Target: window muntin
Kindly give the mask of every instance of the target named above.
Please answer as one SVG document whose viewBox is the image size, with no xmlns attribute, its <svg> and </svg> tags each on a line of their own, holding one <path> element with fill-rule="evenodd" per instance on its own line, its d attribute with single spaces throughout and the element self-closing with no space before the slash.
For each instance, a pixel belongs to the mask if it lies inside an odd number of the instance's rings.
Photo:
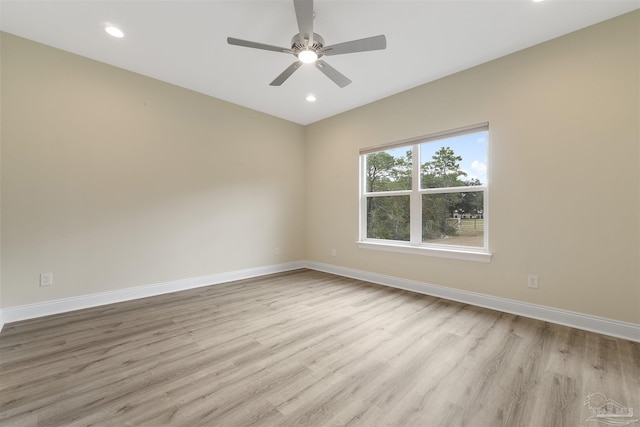
<svg viewBox="0 0 640 427">
<path fill-rule="evenodd" d="M 487 227 L 488 223 L 486 206 L 488 125 L 484 124 L 446 133 L 415 139 L 402 144 L 396 143 L 389 148 L 363 150 L 361 157 L 362 172 L 361 203 L 361 242 L 388 243 L 415 247 L 455 249 L 487 252 Z M 412 159 L 421 159 L 417 163 Z"/>
</svg>

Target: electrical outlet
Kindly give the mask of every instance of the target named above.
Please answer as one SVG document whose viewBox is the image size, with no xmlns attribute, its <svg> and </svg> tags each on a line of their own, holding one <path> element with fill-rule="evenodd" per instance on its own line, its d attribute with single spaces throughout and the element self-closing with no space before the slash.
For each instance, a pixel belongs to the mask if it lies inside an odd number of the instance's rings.
<svg viewBox="0 0 640 427">
<path fill-rule="evenodd" d="M 276 247 L 274 250 L 274 255 L 278 256 L 279 254 L 280 256 L 280 248 Z"/>
<path fill-rule="evenodd" d="M 337 256 L 337 252 L 335 248 L 331 250 L 331 254 L 333 257 Z"/>
<path fill-rule="evenodd" d="M 48 286 L 52 286 L 53 284 L 53 273 L 41 273 L 40 276 L 40 285 L 41 287 Z"/>
<path fill-rule="evenodd" d="M 527 285 L 529 288 L 533 288 L 537 289 L 539 286 L 538 279 L 538 275 L 537 275 L 532 274 L 528 275 L 528 280 Z"/>
</svg>

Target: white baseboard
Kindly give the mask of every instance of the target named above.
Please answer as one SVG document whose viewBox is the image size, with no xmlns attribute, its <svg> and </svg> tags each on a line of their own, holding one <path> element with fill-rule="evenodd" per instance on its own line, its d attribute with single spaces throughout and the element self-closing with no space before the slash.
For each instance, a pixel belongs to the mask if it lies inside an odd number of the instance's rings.
<svg viewBox="0 0 640 427">
<path fill-rule="evenodd" d="M 640 324 L 623 322 L 574 312 L 476 293 L 390 276 L 326 264 L 311 262 L 306 262 L 305 267 L 316 270 L 365 281 L 424 294 L 522 316 L 621 338 L 633 341 L 640 342 Z"/>
<path fill-rule="evenodd" d="M 98 293 L 19 306 L 4 308 L 0 313 L 0 321 L 7 323 L 35 318 L 82 309 L 169 293 L 179 291 L 218 284 L 303 268 L 305 263 L 301 261 L 227 272 L 179 280 Z"/>
<path fill-rule="evenodd" d="M 3 325 L 7 323 L 125 301 L 218 284 L 303 268 L 307 268 L 338 275 L 460 302 L 522 316 L 634 341 L 640 342 L 640 324 L 629 323 L 512 300 L 390 276 L 310 261 L 294 262 L 235 271 L 130 288 L 7 308 L 0 310 L 0 332 Z"/>
</svg>

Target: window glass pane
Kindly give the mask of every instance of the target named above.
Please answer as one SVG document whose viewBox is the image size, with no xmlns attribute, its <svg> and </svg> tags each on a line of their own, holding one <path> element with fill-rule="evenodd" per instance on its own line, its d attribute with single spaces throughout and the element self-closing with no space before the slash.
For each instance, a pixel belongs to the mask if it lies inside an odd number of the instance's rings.
<svg viewBox="0 0 640 427">
<path fill-rule="evenodd" d="M 374 197 L 367 198 L 367 238 L 407 241 L 410 241 L 410 197 L 404 196 Z"/>
<path fill-rule="evenodd" d="M 449 245 L 484 247 L 484 232 L 483 191 L 472 192 L 439 194 L 422 194 L 422 239 L 424 243 L 433 243 Z"/>
<path fill-rule="evenodd" d="M 455 187 L 470 185 L 486 185 L 487 155 L 487 130 L 445 139 L 420 144 L 420 165 L 421 189 L 432 188 Z"/>
<path fill-rule="evenodd" d="M 366 155 L 366 191 L 371 192 L 404 190 L 411 190 L 412 162 L 412 155 L 411 147 L 400 148 L 377 152 Z"/>
</svg>

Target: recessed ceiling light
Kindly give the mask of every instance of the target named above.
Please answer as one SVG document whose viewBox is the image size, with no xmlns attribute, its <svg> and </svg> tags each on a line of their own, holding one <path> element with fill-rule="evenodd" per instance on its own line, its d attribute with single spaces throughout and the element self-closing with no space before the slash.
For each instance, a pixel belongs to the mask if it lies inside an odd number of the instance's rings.
<svg viewBox="0 0 640 427">
<path fill-rule="evenodd" d="M 105 27 L 105 31 L 110 35 L 117 38 L 121 38 L 124 37 L 124 33 L 118 28 L 112 25 L 108 25 Z"/>
<path fill-rule="evenodd" d="M 316 99 L 315 95 L 311 94 L 309 94 L 306 98 L 307 101 L 310 102 L 315 102 L 316 100 Z"/>
<path fill-rule="evenodd" d="M 544 0 L 533 0 L 533 2 L 541 2 Z"/>
</svg>

